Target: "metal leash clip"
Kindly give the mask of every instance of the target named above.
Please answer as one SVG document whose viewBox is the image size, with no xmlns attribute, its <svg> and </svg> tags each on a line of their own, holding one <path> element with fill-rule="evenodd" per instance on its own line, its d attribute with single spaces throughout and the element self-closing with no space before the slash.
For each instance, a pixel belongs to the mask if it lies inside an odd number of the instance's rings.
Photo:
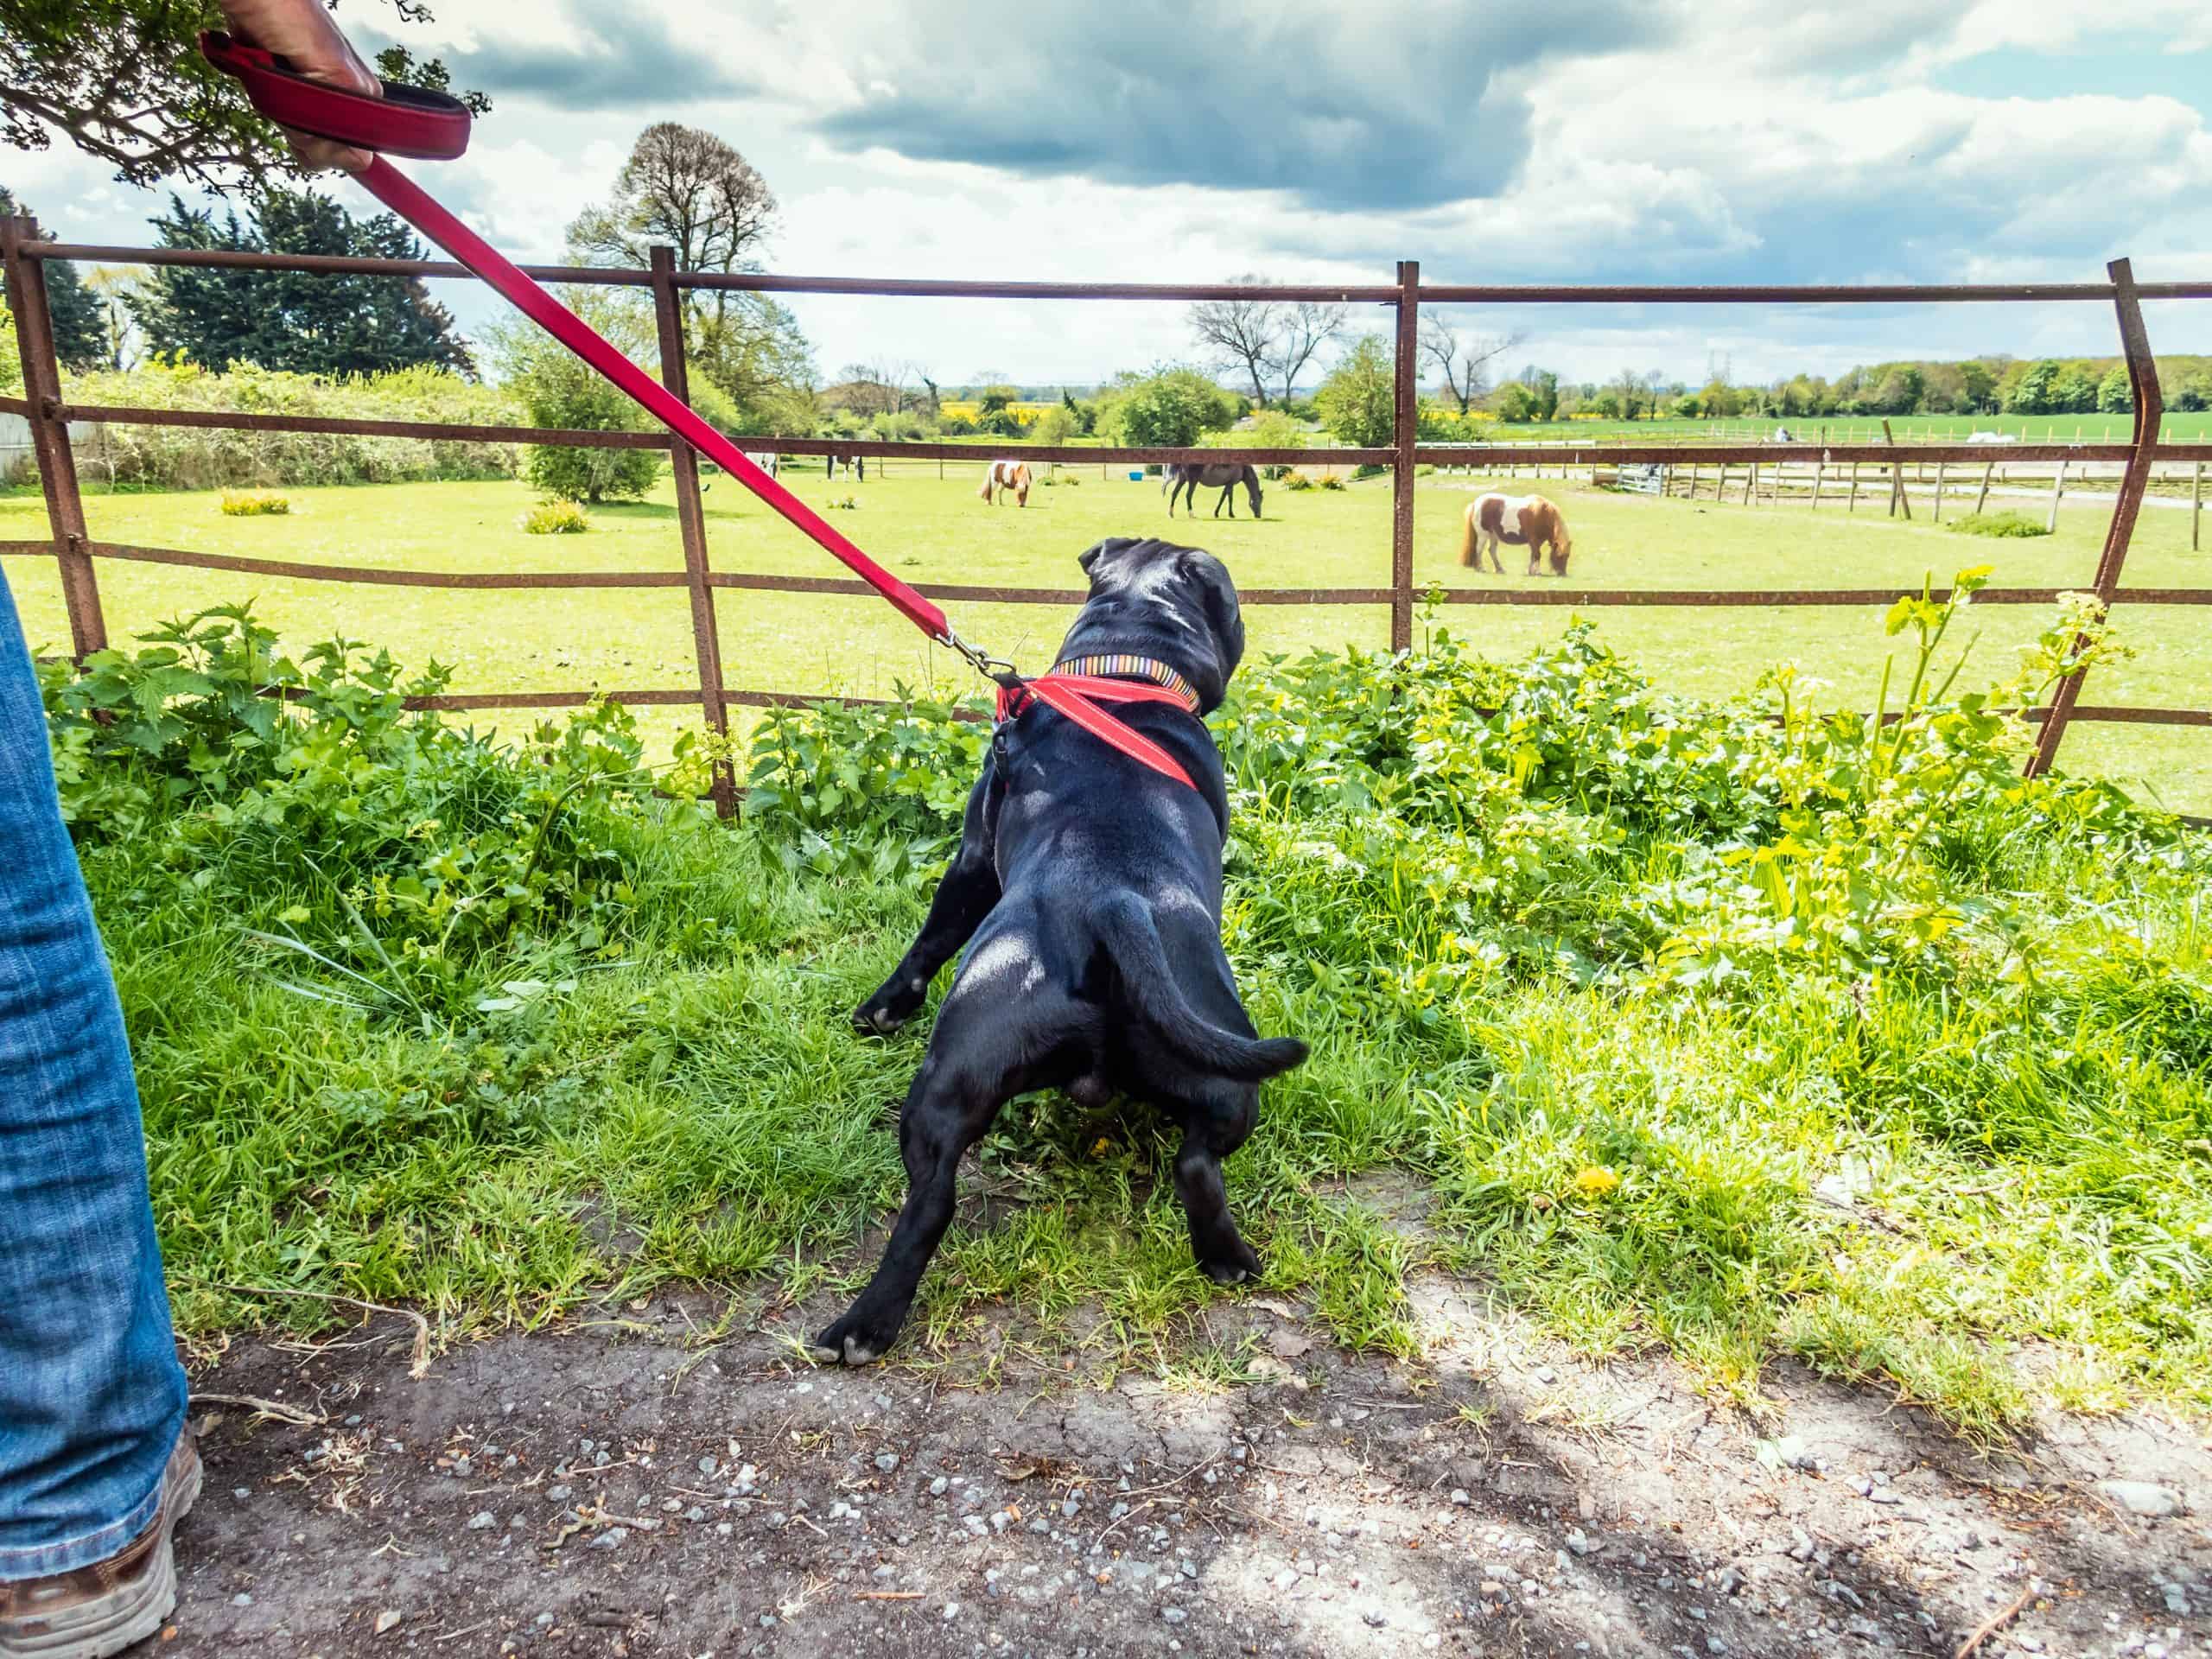
<svg viewBox="0 0 2212 1659">
<path fill-rule="evenodd" d="M 1019 690 L 1025 683 L 1012 662 L 991 657 L 981 648 L 965 640 L 948 624 L 937 640 L 963 658 L 981 675 L 1008 690 Z"/>
</svg>

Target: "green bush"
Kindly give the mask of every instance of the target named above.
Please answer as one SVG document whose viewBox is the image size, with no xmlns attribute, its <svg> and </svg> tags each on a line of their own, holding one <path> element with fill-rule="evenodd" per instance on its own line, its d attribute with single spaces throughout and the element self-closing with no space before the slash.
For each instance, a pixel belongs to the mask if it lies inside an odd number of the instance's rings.
<svg viewBox="0 0 2212 1659">
<path fill-rule="evenodd" d="M 591 528 L 591 521 L 583 508 L 573 501 L 553 497 L 537 504 L 519 518 L 519 526 L 525 533 L 536 535 L 584 533 Z"/>
<path fill-rule="evenodd" d="M 2018 510 L 1969 514 L 1953 521 L 1948 527 L 1955 533 L 1997 538 L 2022 538 L 2043 537 L 2051 533 L 2046 523 Z"/>
<path fill-rule="evenodd" d="M 1039 444 L 1055 446 L 1065 445 L 1080 434 L 1080 422 L 1073 409 L 1065 403 L 1046 410 L 1028 429 L 1027 435 Z"/>
<path fill-rule="evenodd" d="M 1313 442 L 1313 435 L 1304 424 L 1280 409 L 1265 409 L 1253 416 L 1249 424 L 1211 435 L 1206 441 L 1210 446 L 1236 448 L 1302 448 Z M 1290 470 L 1286 465 L 1266 465 L 1260 469 L 1263 477 L 1271 480 L 1282 480 Z"/>
<path fill-rule="evenodd" d="M 632 400 L 535 325 L 518 321 L 489 330 L 487 343 L 512 392 L 533 426 L 598 431 L 643 432 L 654 423 Z M 524 472 L 529 483 L 550 495 L 596 505 L 604 500 L 643 497 L 658 480 L 664 458 L 655 448 L 531 446 Z M 562 296 L 582 318 L 635 360 L 650 360 L 654 344 L 650 316 L 624 297 L 601 289 L 571 288 Z"/>
<path fill-rule="evenodd" d="M 1126 372 L 1118 377 L 1104 395 L 1099 428 L 1111 443 L 1137 447 L 1189 447 L 1197 445 L 1207 433 L 1228 428 L 1238 416 L 1236 401 L 1204 373 L 1191 368 L 1159 367 L 1141 375 Z"/>
<path fill-rule="evenodd" d="M 219 511 L 226 516 L 240 517 L 289 515 L 290 505 L 287 497 L 266 492 L 234 493 L 226 490 L 219 503 Z"/>
<path fill-rule="evenodd" d="M 181 490 L 311 486 L 397 481 L 497 479 L 514 476 L 520 448 L 513 444 L 312 433 L 109 424 L 77 446 L 78 469 L 85 480 L 133 489 Z M 125 372 L 104 372 L 68 377 L 64 390 L 72 401 L 181 410 L 229 410 L 260 414 L 492 425 L 520 423 L 524 411 L 507 391 L 468 381 L 448 371 L 423 366 L 380 375 L 338 378 L 267 371 L 245 365 L 218 373 L 192 365 L 152 363 Z"/>
<path fill-rule="evenodd" d="M 1362 337 L 1332 369 L 1316 394 L 1315 402 L 1325 426 L 1340 442 L 1357 448 L 1382 448 L 1394 441 L 1395 391 L 1391 346 L 1381 334 L 1371 334 Z"/>
</svg>

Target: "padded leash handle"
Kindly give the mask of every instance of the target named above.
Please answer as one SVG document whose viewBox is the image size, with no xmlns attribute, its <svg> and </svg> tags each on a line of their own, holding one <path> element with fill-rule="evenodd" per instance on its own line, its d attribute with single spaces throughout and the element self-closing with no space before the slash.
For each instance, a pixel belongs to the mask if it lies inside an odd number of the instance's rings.
<svg viewBox="0 0 2212 1659">
<path fill-rule="evenodd" d="M 357 148 L 416 159 L 447 160 L 461 156 L 467 148 L 472 115 L 465 103 L 448 94 L 383 79 L 381 97 L 368 96 L 308 79 L 294 70 L 285 60 L 264 49 L 238 41 L 222 30 L 208 30 L 200 36 L 200 51 L 212 65 L 238 78 L 257 112 L 286 128 Z"/>
</svg>

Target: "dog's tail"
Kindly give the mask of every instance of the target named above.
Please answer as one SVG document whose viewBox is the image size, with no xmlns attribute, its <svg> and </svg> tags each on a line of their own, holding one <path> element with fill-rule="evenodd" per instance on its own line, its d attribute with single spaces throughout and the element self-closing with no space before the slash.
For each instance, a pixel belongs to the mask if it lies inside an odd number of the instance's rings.
<svg viewBox="0 0 2212 1659">
<path fill-rule="evenodd" d="M 1307 1044 L 1293 1038 L 1259 1039 L 1243 1037 L 1205 1020 L 1189 1003 L 1169 969 L 1164 945 L 1147 905 L 1126 893 L 1104 901 L 1096 913 L 1096 924 L 1140 1016 L 1170 1049 L 1186 1060 L 1223 1077 L 1255 1084 L 1297 1066 L 1307 1057 Z"/>
</svg>

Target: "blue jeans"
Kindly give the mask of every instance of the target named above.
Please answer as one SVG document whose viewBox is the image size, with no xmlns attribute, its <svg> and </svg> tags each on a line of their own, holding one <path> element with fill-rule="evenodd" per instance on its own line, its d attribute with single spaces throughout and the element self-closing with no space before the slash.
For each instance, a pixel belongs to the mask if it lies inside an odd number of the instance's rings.
<svg viewBox="0 0 2212 1659">
<path fill-rule="evenodd" d="M 184 1425 L 188 1388 L 175 1351 L 153 1219 L 136 1084 L 119 1005 L 73 849 L 60 817 L 41 699 L 11 594 L 0 579 L 0 1581 L 42 1577 L 99 1561 L 126 1546 L 156 1516 L 164 1465 Z"/>
</svg>

